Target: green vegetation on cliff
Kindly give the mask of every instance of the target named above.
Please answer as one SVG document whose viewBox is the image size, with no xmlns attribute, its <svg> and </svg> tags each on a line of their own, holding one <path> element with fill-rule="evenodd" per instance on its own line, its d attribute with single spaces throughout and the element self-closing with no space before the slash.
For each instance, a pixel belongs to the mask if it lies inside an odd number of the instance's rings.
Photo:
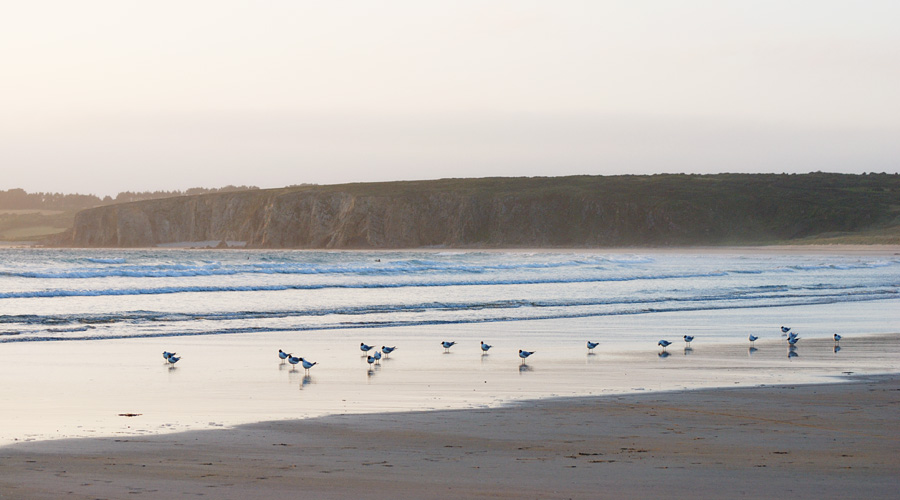
<svg viewBox="0 0 900 500">
<path fill-rule="evenodd" d="M 111 204 L 211 193 L 255 190 L 260 188 L 252 186 L 236 186 L 231 185 L 220 188 L 191 188 L 184 191 L 121 192 L 114 198 L 108 196 L 101 198 L 95 195 L 70 194 L 43 192 L 29 193 L 20 188 L 0 190 L 0 241 L 31 241 L 62 233 L 72 228 L 76 213 L 84 209 Z"/>
<path fill-rule="evenodd" d="M 884 174 L 855 175 L 816 173 L 800 175 L 748 174 L 620 176 L 581 176 L 542 178 L 490 178 L 311 186 L 198 195 L 97 207 L 77 214 L 73 229 L 56 243 L 77 246 L 151 246 L 165 243 L 216 240 L 245 241 L 251 248 L 392 248 L 438 246 L 463 247 L 567 247 L 737 245 L 808 241 L 818 238 L 840 238 L 842 242 L 896 243 L 900 221 L 900 175 Z"/>
</svg>

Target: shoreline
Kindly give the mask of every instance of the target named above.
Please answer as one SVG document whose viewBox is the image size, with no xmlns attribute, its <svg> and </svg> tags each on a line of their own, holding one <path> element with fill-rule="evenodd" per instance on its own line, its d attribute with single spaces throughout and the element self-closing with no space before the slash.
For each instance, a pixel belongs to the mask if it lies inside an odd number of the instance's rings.
<svg viewBox="0 0 900 500">
<path fill-rule="evenodd" d="M 394 498 L 534 498 L 786 496 L 821 499 L 823 489 L 836 496 L 888 496 L 898 470 L 897 407 L 900 388 L 900 339 L 895 281 L 882 279 L 884 290 L 875 299 L 793 306 L 775 301 L 764 307 L 658 310 L 613 315 L 384 326 L 377 328 L 296 329 L 215 335 L 4 343 L 0 396 L 0 454 L 0 498 L 121 498 L 135 493 L 153 497 L 206 494 L 218 498 L 271 498 L 275 496 Z M 802 262 L 823 270 L 841 264 L 896 268 L 897 257 L 883 257 L 893 246 L 856 254 L 827 247 L 818 258 L 805 247 L 795 247 L 797 257 L 771 258 L 756 247 L 727 247 L 728 252 L 760 255 L 752 261 Z M 142 252 L 163 259 L 265 260 L 266 254 L 181 255 L 133 250 L 59 252 L 83 260 L 114 256 L 125 263 Z M 248 304 L 301 300 L 314 304 L 346 301 L 345 291 L 319 296 L 255 294 Z M 351 261 L 431 259 L 426 253 L 414 256 L 386 250 L 336 256 Z M 360 344 L 401 346 L 383 365 L 369 365 Z M 650 250 L 618 249 L 622 253 L 643 253 L 651 257 L 619 259 L 610 249 L 596 249 L 604 257 L 576 256 L 578 260 L 667 261 Z M 662 249 L 683 255 L 675 265 L 689 267 L 719 249 Z M 320 363 L 309 373 L 277 359 L 278 348 Z M 179 312 L 182 304 L 153 297 L 130 308 Z M 99 303 L 114 312 L 113 304 L 85 297 L 63 305 L 77 313 Z M 787 346 L 778 325 L 793 326 L 804 340 L 793 349 Z M 38 299 L 32 307 L 62 314 L 55 299 Z M 240 316 L 234 326 L 266 327 L 265 319 Z M 178 352 L 185 361 L 170 366 L 159 357 L 162 351 Z M 515 249 L 496 252 L 564 252 L 559 249 Z M 553 297 L 594 293 L 586 289 L 557 292 Z M 522 364 L 518 348 L 539 353 Z M 597 352 L 586 352 L 585 340 L 601 341 Z M 198 295 L 184 298 L 205 303 L 222 297 Z M 535 256 L 534 260 L 571 260 L 573 256 Z M 676 341 L 666 352 L 658 347 L 659 338 Z M 481 351 L 479 340 L 496 346 L 487 356 Z M 451 351 L 439 347 L 441 339 L 458 342 Z M 690 346 L 680 342 L 682 334 L 697 335 Z M 748 286 L 770 284 L 764 278 L 745 281 Z M 451 258 L 466 250 L 439 248 Z M 227 311 L 244 304 L 229 297 Z M 623 297 L 644 287 L 622 287 Z M 475 255 L 481 261 L 505 256 Z M 281 256 L 302 262 L 306 255 Z M 863 378 L 846 382 L 847 372 Z M 425 293 L 412 304 L 433 298 Z M 51 258 L 50 252 L 26 257 Z M 791 255 L 780 248 L 771 255 Z"/>
<path fill-rule="evenodd" d="M 153 496 L 206 493 L 219 498 L 265 498 L 301 492 L 303 497 L 330 498 L 462 497 L 473 498 L 650 498 L 669 497 L 716 498 L 740 496 L 809 498 L 886 497 L 895 493 L 895 478 L 900 468 L 900 421 L 896 420 L 900 374 L 894 373 L 819 384 L 795 384 L 539 399 L 491 408 L 341 415 L 240 425 L 233 428 L 125 438 L 94 438 L 23 443 L 0 447 L 0 498 L 55 498 L 68 492 L 72 498 L 120 497 L 141 492 Z"/>
<path fill-rule="evenodd" d="M 309 376 L 276 359 L 276 346 L 298 347 L 291 333 L 179 338 L 177 345 L 169 338 L 3 344 L 10 361 L 0 366 L 0 376 L 6 383 L 0 395 L 11 403 L 0 411 L 0 444 L 64 440 L 70 438 L 110 437 L 127 439 L 197 430 L 226 428 L 268 420 L 286 420 L 344 414 L 496 408 L 519 401 L 632 394 L 654 394 L 689 389 L 748 387 L 786 383 L 832 382 L 850 371 L 860 375 L 899 372 L 900 332 L 854 335 L 839 349 L 830 338 L 806 336 L 800 348 L 789 352 L 779 338 L 762 339 L 753 347 L 731 340 L 710 338 L 691 349 L 672 348 L 668 354 L 658 351 L 654 334 L 642 334 L 648 347 L 640 347 L 633 339 L 605 340 L 600 353 L 585 353 L 583 342 L 564 339 L 597 333 L 591 321 L 550 321 L 528 324 L 530 331 L 519 330 L 520 325 L 486 325 L 460 325 L 425 331 L 403 327 L 381 331 L 382 339 L 395 339 L 402 352 L 367 370 L 366 359 L 358 354 L 359 330 L 304 332 L 302 352 L 320 363 Z M 520 343 L 503 340 L 513 332 L 540 353 L 524 366 L 512 350 Z M 171 368 L 160 362 L 159 351 L 173 347 L 189 362 Z M 490 356 L 480 356 L 477 342 L 491 331 L 497 340 Z M 461 342 L 456 351 L 448 353 L 434 347 L 438 334 Z M 83 363 L 84 357 L 99 357 L 103 363 Z M 35 373 L 35 354 L 46 360 Z M 139 414 L 140 418 L 123 418 L 121 414 Z"/>
<path fill-rule="evenodd" d="M 900 255 L 900 244 L 855 244 L 787 243 L 752 245 L 696 246 L 667 247 L 449 247 L 350 248 L 265 248 L 234 246 L 223 248 L 190 246 L 207 242 L 179 242 L 146 247 L 65 247 L 33 245 L 3 244 L 11 242 L 0 242 L 0 248 L 52 250 L 141 251 L 141 250 L 232 251 L 257 252 L 276 251 L 317 252 L 345 252 L 368 253 L 403 252 L 517 252 L 544 253 L 567 252 L 606 253 L 639 253 L 662 254 L 695 253 L 734 254 L 738 253 L 777 254 Z"/>
</svg>

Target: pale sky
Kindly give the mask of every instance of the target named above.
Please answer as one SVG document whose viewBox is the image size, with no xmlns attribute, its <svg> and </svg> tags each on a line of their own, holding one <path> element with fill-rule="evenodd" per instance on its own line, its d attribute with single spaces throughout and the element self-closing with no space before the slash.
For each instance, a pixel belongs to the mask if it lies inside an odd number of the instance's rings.
<svg viewBox="0 0 900 500">
<path fill-rule="evenodd" d="M 464 177 L 599 174 L 832 171 L 849 173 L 900 172 L 900 1 L 750 0 L 556 0 L 550 1 L 304 0 L 30 0 L 0 2 L 0 189 L 108 194 L 135 191 L 248 184 L 266 188 L 297 184 Z"/>
</svg>

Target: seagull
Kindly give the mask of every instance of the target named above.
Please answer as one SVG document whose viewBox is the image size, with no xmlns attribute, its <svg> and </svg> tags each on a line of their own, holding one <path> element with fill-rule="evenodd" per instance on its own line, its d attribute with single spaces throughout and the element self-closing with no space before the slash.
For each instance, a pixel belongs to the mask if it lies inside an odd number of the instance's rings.
<svg viewBox="0 0 900 500">
<path fill-rule="evenodd" d="M 788 339 L 788 343 L 792 346 L 794 346 L 800 339 L 800 338 L 795 336 Z"/>
<path fill-rule="evenodd" d="M 380 351 L 376 351 L 373 356 L 378 364 L 380 364 L 380 361 L 382 357 L 382 353 Z"/>
<path fill-rule="evenodd" d="M 366 353 L 373 348 L 373 346 L 369 346 L 364 343 L 361 343 L 360 346 L 360 350 Z"/>
<path fill-rule="evenodd" d="M 288 362 L 292 365 L 296 365 L 300 363 L 302 358 L 291 356 L 289 357 L 288 358 Z"/>
<path fill-rule="evenodd" d="M 788 334 L 788 338 L 798 338 L 798 334 L 794 332 L 792 332 Z"/>
<path fill-rule="evenodd" d="M 171 353 L 171 354 L 167 359 L 168 363 L 173 364 L 173 365 L 178 362 L 181 358 L 182 357 L 179 357 L 175 356 L 175 353 Z"/>
<path fill-rule="evenodd" d="M 684 335 L 683 337 L 684 341 L 688 344 L 690 344 L 694 338 L 694 336 Z"/>
<path fill-rule="evenodd" d="M 291 357 L 291 354 L 287 353 L 280 349 L 279 350 L 278 354 L 279 358 L 282 360 L 282 364 L 287 358 Z"/>
<path fill-rule="evenodd" d="M 753 343 L 758 339 L 758 337 L 751 334 L 749 336 L 749 340 L 752 344 Z"/>
<path fill-rule="evenodd" d="M 590 352 L 593 352 L 593 349 L 599 345 L 599 342 L 595 342 L 587 341 L 587 347 Z"/>
<path fill-rule="evenodd" d="M 455 345 L 455 342 L 448 341 L 444 341 L 443 340 L 442 345 L 445 349 L 445 352 L 449 352 L 449 348 L 454 345 Z"/>
<path fill-rule="evenodd" d="M 842 336 L 838 334 L 835 333 L 833 336 L 835 342 L 839 342 L 841 340 Z"/>
<path fill-rule="evenodd" d="M 177 353 L 171 352 L 163 351 L 162 355 L 165 360 L 168 360 L 170 357 L 175 355 Z"/>
<path fill-rule="evenodd" d="M 483 353 L 487 353 L 492 346 L 481 341 L 481 349 Z"/>
<path fill-rule="evenodd" d="M 386 357 L 393 352 L 396 348 L 395 346 L 391 347 L 386 346 L 382 346 L 382 350 L 385 356 Z"/>
<path fill-rule="evenodd" d="M 375 360 L 376 359 L 372 356 L 367 356 L 367 362 L 370 366 L 374 364 Z"/>
<path fill-rule="evenodd" d="M 317 362 L 311 362 L 301 357 L 299 360 L 306 371 L 308 373 L 309 369 L 318 364 Z"/>
<path fill-rule="evenodd" d="M 791 328 L 783 326 L 781 326 L 781 331 L 784 333 L 788 333 L 791 329 Z"/>
<path fill-rule="evenodd" d="M 522 359 L 522 363 L 524 364 L 527 357 L 535 353 L 534 352 L 533 350 L 532 352 L 521 350 L 521 348 L 518 352 L 519 357 Z"/>
<path fill-rule="evenodd" d="M 659 346 L 663 347 L 663 350 L 665 350 L 667 346 L 671 345 L 671 342 L 670 342 L 666 340 L 660 340 L 658 343 Z"/>
</svg>

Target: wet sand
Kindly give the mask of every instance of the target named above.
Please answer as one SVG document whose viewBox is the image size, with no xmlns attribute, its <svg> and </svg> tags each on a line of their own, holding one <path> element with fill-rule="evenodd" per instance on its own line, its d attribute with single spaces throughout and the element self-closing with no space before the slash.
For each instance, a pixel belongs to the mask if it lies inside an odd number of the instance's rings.
<svg viewBox="0 0 900 500">
<path fill-rule="evenodd" d="M 0 448 L 0 498 L 178 498 L 186 495 L 230 499 L 269 498 L 641 498 L 680 497 L 703 498 L 885 498 L 895 496 L 900 458 L 900 376 L 890 375 L 824 385 L 790 385 L 530 401 L 499 408 L 360 415 L 340 415 L 303 420 L 260 423 L 233 428 L 143 437 L 102 438 L 24 443 Z"/>
<path fill-rule="evenodd" d="M 751 347 L 745 338 L 740 342 L 693 325 L 692 331 L 699 336 L 688 350 L 680 340 L 663 353 L 655 344 L 662 334 L 641 326 L 639 317 L 604 320 L 603 334 L 591 318 L 415 328 L 334 331 L 61 342 L 21 342 L 2 345 L 3 359 L 0 369 L 0 444 L 82 437 L 128 438 L 193 430 L 216 429 L 255 422 L 320 417 L 325 415 L 490 408 L 516 401 L 724 387 L 828 382 L 848 371 L 858 374 L 900 373 L 900 334 L 850 335 L 838 346 L 823 333 L 805 335 L 796 350 L 789 350 L 779 333 L 767 333 Z M 373 345 L 399 345 L 398 350 L 379 365 L 369 366 L 358 347 L 361 340 Z M 278 360 L 278 347 L 319 362 L 309 373 Z M 697 321 L 696 314 L 666 315 L 666 327 L 681 332 Z M 167 366 L 161 355 L 162 350 L 176 351 L 184 358 L 175 366 Z M 519 347 L 537 351 L 524 366 L 516 354 Z M 480 353 L 479 339 L 487 339 L 495 346 L 487 356 Z M 592 337 L 602 343 L 589 354 L 583 340 Z M 870 304 L 856 311 L 847 308 L 845 321 L 874 307 Z M 444 337 L 458 342 L 446 353 L 439 343 Z M 828 314 L 841 315 L 836 306 L 829 306 Z M 616 335 L 615 331 L 631 327 L 628 335 Z M 779 315 L 770 309 L 757 314 Z M 715 325 L 716 321 L 703 318 L 702 323 Z M 120 414 L 140 414 L 132 418 Z"/>
</svg>

